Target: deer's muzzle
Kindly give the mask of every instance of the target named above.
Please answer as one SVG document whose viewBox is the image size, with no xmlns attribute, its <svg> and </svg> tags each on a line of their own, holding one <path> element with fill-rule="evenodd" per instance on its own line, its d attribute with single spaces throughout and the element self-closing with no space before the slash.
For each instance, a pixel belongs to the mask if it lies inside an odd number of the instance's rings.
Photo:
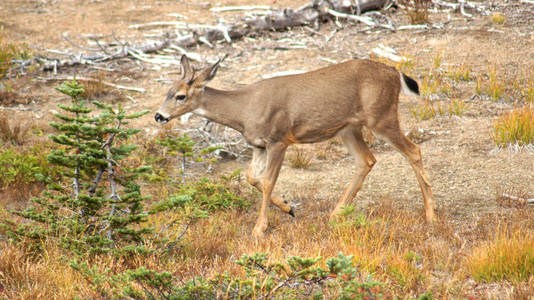
<svg viewBox="0 0 534 300">
<path fill-rule="evenodd" d="M 155 121 L 159 123 L 167 123 L 169 120 L 168 116 L 167 118 L 160 114 L 161 113 L 156 113 L 155 116 Z"/>
</svg>

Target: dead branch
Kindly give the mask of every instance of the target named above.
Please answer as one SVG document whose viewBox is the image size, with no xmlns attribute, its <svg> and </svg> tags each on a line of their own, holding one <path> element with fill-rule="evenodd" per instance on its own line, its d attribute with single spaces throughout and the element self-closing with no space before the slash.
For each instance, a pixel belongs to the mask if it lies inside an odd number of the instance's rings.
<svg viewBox="0 0 534 300">
<path fill-rule="evenodd" d="M 479 3 L 462 0 L 460 0 L 456 3 L 448 2 L 440 0 L 431 0 L 434 5 L 443 7 L 447 7 L 449 11 L 459 12 L 463 15 L 467 17 L 472 17 L 472 14 L 466 12 L 466 9 L 469 9 L 483 13 L 487 12 L 484 5 Z"/>
<path fill-rule="evenodd" d="M 518 201 L 521 203 L 532 204 L 534 204 L 534 198 L 528 198 L 515 196 L 507 193 L 502 193 L 502 197 L 507 198 L 511 200 Z"/>
<path fill-rule="evenodd" d="M 360 22 L 372 27 L 378 27 L 396 30 L 390 19 L 378 13 L 372 15 L 386 18 L 389 24 L 382 24 L 365 15 L 359 16 L 363 13 L 382 8 L 389 3 L 389 0 L 360 0 L 356 1 L 336 0 L 313 0 L 312 2 L 297 9 L 274 9 L 264 6 L 246 6 L 214 8 L 213 11 L 220 12 L 234 10 L 253 10 L 264 9 L 265 15 L 255 15 L 235 24 L 226 24 L 220 23 L 216 25 L 192 24 L 176 21 L 165 22 L 163 21 L 131 25 L 130 28 L 141 30 L 154 27 L 173 27 L 186 35 L 178 35 L 175 30 L 172 34 L 167 34 L 162 40 L 137 46 L 130 46 L 127 42 L 121 41 L 112 32 L 111 36 L 116 43 L 105 45 L 101 42 L 102 36 L 88 36 L 98 47 L 89 48 L 78 45 L 68 38 L 66 34 L 62 35 L 63 39 L 75 47 L 94 54 L 89 55 L 81 53 L 77 54 L 66 51 L 59 51 L 45 48 L 47 52 L 65 56 L 68 58 L 51 58 L 40 56 L 28 61 L 23 61 L 8 71 L 9 75 L 18 70 L 22 70 L 32 62 L 40 62 L 42 71 L 52 71 L 56 73 L 58 69 L 80 65 L 92 65 L 126 57 L 134 58 L 148 63 L 170 65 L 176 64 L 177 60 L 170 57 L 151 57 L 146 54 L 170 48 L 176 50 L 181 54 L 192 54 L 183 49 L 203 43 L 211 47 L 221 41 L 229 43 L 244 36 L 264 31 L 281 30 L 297 26 L 311 26 L 318 30 L 321 23 L 326 20 L 342 18 Z M 196 60 L 201 60 L 200 55 L 189 55 Z"/>
</svg>

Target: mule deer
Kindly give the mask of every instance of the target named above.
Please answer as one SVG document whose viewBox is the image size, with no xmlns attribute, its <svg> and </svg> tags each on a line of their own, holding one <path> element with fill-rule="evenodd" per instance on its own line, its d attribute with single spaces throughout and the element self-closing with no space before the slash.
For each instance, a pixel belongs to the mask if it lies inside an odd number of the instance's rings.
<svg viewBox="0 0 534 300">
<path fill-rule="evenodd" d="M 393 146 L 405 156 L 413 168 L 422 192 L 427 222 L 433 220 L 435 206 L 430 184 L 423 167 L 420 149 L 405 136 L 400 129 L 397 110 L 400 91 L 418 95 L 419 91 L 417 82 L 394 68 L 371 60 L 353 60 L 297 75 L 282 76 L 260 81 L 237 90 L 225 91 L 205 86 L 216 74 L 220 61 L 196 74 L 186 56 L 182 56 L 181 63 L 183 77 L 174 83 L 168 92 L 165 102 L 155 115 L 155 121 L 163 123 L 189 112 L 196 114 L 239 131 L 253 148 L 253 157 L 247 173 L 247 181 L 264 194 L 258 219 L 253 231 L 254 236 L 262 237 L 268 225 L 267 208 L 271 203 L 294 217 L 293 208 L 280 197 L 272 194 L 287 148 L 291 144 L 320 142 L 339 135 L 355 159 L 356 171 L 350 183 L 331 214 L 331 220 L 354 198 L 376 161 L 362 137 L 362 126 L 366 127 Z"/>
</svg>

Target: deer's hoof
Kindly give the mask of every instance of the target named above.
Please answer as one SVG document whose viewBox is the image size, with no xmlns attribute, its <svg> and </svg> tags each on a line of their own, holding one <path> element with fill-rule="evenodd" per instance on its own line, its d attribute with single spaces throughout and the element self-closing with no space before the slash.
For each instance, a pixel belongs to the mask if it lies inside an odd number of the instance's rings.
<svg viewBox="0 0 534 300">
<path fill-rule="evenodd" d="M 264 231 L 254 229 L 252 233 L 252 236 L 257 239 L 263 239 L 265 235 Z"/>
<path fill-rule="evenodd" d="M 297 217 L 295 215 L 294 209 L 295 208 L 291 207 L 290 211 L 287 213 L 293 217 Z"/>
<path fill-rule="evenodd" d="M 265 236 L 265 232 L 267 228 L 267 222 L 261 222 L 257 223 L 253 230 L 252 235 L 256 238 L 261 239 Z"/>
</svg>

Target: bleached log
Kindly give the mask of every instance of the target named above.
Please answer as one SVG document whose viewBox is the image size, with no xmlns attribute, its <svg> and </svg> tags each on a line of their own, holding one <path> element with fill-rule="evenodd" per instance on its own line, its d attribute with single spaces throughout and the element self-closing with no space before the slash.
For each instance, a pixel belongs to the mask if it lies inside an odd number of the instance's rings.
<svg viewBox="0 0 534 300">
<path fill-rule="evenodd" d="M 215 12 L 220 12 L 237 11 L 256 10 L 269 10 L 273 9 L 269 6 L 255 5 L 250 5 L 246 6 L 234 6 L 218 7 L 214 7 L 210 8 L 210 11 Z"/>
<path fill-rule="evenodd" d="M 416 25 L 404 25 L 397 27 L 397 30 L 414 30 L 423 29 L 427 29 L 429 28 L 428 25 L 424 24 L 420 24 Z"/>
<path fill-rule="evenodd" d="M 179 54 L 185 55 L 189 58 L 198 62 L 203 62 L 202 57 L 200 54 L 188 51 L 187 51 L 181 47 L 180 47 L 176 45 L 172 44 L 168 47 L 177 51 L 181 53 Z"/>
<path fill-rule="evenodd" d="M 379 56 L 387 58 L 395 62 L 400 62 L 407 61 L 409 60 L 405 57 L 397 55 L 395 50 L 393 48 L 387 47 L 381 44 L 378 45 L 380 46 L 372 49 L 372 53 L 373 53 Z"/>
<path fill-rule="evenodd" d="M 527 198 L 515 196 L 507 193 L 502 193 L 502 196 L 509 199 L 517 201 L 528 204 L 534 204 L 534 198 Z"/>
<path fill-rule="evenodd" d="M 153 27 L 172 26 L 182 28 L 187 28 L 184 26 L 188 25 L 186 23 L 177 21 L 159 21 L 157 22 L 153 22 L 141 24 L 137 24 L 129 25 L 128 28 L 133 29 L 143 29 L 149 27 Z"/>
<path fill-rule="evenodd" d="M 372 19 L 368 17 L 364 17 L 355 15 L 351 15 L 339 12 L 336 11 L 331 9 L 327 9 L 327 12 L 333 16 L 338 17 L 345 18 L 357 21 L 365 24 L 370 26 L 374 26 L 378 25 L 376 23 L 372 21 Z"/>
<path fill-rule="evenodd" d="M 168 47 L 172 44 L 182 48 L 194 46 L 203 43 L 211 47 L 218 41 L 225 41 L 229 43 L 252 33 L 274 30 L 285 30 L 292 27 L 310 25 L 317 29 L 322 21 L 333 17 L 356 20 L 370 26 L 378 26 L 392 30 L 395 30 L 391 23 L 387 25 L 381 24 L 366 16 L 353 15 L 384 7 L 389 0 L 360 0 L 356 1 L 340 0 L 314 0 L 298 9 L 269 10 L 268 14 L 247 19 L 236 24 L 219 24 L 215 25 L 197 24 L 189 24 L 177 21 L 164 21 L 130 25 L 129 28 L 140 29 L 162 26 L 168 26 L 189 31 L 190 35 L 178 36 L 171 34 L 162 41 L 134 47 L 112 35 L 119 46 L 104 46 L 97 41 L 104 37 L 93 35 L 87 37 L 94 39 L 101 52 L 92 55 L 82 54 L 76 54 L 49 49 L 46 50 L 51 53 L 68 56 L 66 59 L 51 59 L 44 57 L 38 57 L 34 59 L 42 64 L 42 71 L 50 71 L 57 72 L 57 70 L 65 67 L 81 65 L 91 65 L 129 56 L 149 63 L 162 64 L 162 63 L 175 64 L 173 60 L 166 60 L 151 58 L 144 55 L 146 53 L 155 52 Z M 30 62 L 21 62 L 12 71 L 22 70 Z M 189 56 L 199 61 L 199 58 L 194 55 Z M 250 8 L 259 6 L 248 6 L 240 9 Z M 226 11 L 222 7 L 219 11 Z"/>
</svg>

